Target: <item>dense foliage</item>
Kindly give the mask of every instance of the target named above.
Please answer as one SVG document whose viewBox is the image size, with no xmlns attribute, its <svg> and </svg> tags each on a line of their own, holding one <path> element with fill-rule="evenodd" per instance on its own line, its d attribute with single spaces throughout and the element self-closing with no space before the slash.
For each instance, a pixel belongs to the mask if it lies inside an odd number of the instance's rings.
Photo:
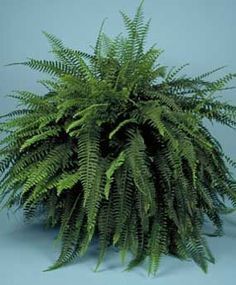
<svg viewBox="0 0 236 285">
<path fill-rule="evenodd" d="M 207 81 L 206 78 L 220 69 L 214 70 L 193 78 L 181 75 L 182 67 L 169 69 L 157 63 L 161 51 L 154 47 L 144 50 L 149 23 L 144 23 L 142 9 L 140 5 L 133 19 L 121 12 L 127 32 L 127 37 L 120 35 L 114 39 L 108 38 L 101 30 L 92 54 L 66 48 L 63 43 L 51 34 L 44 33 L 51 44 L 56 60 L 52 61 L 30 59 L 22 64 L 36 70 L 48 73 L 53 76 L 51 80 L 40 81 L 48 90 L 44 96 L 25 91 L 16 92 L 9 96 L 17 99 L 19 103 L 17 110 L 1 117 L 0 129 L 6 135 L 1 139 L 0 160 L 1 179 L 0 184 L 1 203 L 5 207 L 10 208 L 16 206 L 24 209 L 25 216 L 30 219 L 42 212 L 48 226 L 60 226 L 58 237 L 62 244 L 61 254 L 56 262 L 49 269 L 57 268 L 86 253 L 92 239 L 96 234 L 99 238 L 99 249 L 98 266 L 103 259 L 107 248 L 111 245 L 118 247 L 123 262 L 127 252 L 132 251 L 133 259 L 128 263 L 128 270 L 142 262 L 145 258 L 149 258 L 149 273 L 156 273 L 162 255 L 172 254 L 182 259 L 192 259 L 206 272 L 208 262 L 215 262 L 202 231 L 203 223 L 207 218 L 214 224 L 217 235 L 222 233 L 221 213 L 229 211 L 224 201 L 229 199 L 232 203 L 232 207 L 236 207 L 236 183 L 225 160 L 235 167 L 234 162 L 225 155 L 219 143 L 210 133 L 203 123 L 203 119 L 215 121 L 233 128 L 236 124 L 236 107 L 219 100 L 214 96 L 215 92 L 227 89 L 228 82 L 234 78 L 236 74 L 228 74 L 214 81 Z"/>
</svg>

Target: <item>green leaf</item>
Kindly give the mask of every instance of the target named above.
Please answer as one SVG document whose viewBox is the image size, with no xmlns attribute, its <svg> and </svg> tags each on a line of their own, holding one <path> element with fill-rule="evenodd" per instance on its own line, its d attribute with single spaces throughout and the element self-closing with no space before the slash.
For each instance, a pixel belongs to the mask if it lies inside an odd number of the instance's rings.
<svg viewBox="0 0 236 285">
<path fill-rule="evenodd" d="M 118 156 L 117 158 L 112 161 L 109 167 L 106 172 L 106 182 L 104 192 L 106 200 L 107 199 L 109 198 L 109 194 L 111 185 L 114 179 L 113 175 L 118 168 L 124 164 L 126 156 L 124 151 L 122 151 Z"/>
</svg>

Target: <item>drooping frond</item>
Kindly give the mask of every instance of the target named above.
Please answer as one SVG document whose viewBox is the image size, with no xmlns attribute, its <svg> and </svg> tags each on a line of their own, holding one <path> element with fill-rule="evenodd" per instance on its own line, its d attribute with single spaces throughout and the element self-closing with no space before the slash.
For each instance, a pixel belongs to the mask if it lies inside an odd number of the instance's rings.
<svg viewBox="0 0 236 285">
<path fill-rule="evenodd" d="M 80 169 L 81 181 L 83 186 L 84 192 L 84 204 L 86 206 L 87 200 L 92 193 L 93 189 L 93 185 L 96 177 L 96 172 L 99 165 L 99 159 L 100 155 L 99 144 L 100 130 L 94 126 L 90 125 L 86 129 L 82 131 L 79 137 L 78 144 L 78 158 L 80 162 Z"/>
</svg>

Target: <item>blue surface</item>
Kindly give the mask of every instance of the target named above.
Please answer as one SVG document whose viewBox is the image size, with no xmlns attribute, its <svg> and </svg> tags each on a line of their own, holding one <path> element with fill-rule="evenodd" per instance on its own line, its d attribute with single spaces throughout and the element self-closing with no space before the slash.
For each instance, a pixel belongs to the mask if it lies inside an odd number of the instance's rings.
<svg viewBox="0 0 236 285">
<path fill-rule="evenodd" d="M 58 253 L 58 247 L 53 246 L 53 242 L 56 235 L 56 230 L 45 230 L 41 224 L 28 225 L 23 223 L 23 219 L 19 216 L 11 215 L 9 220 L 5 212 L 0 215 L 0 279 L 1 285 L 43 285 L 47 284 L 68 285 L 78 284 L 101 285 L 142 285 L 147 284 L 170 285 L 190 284 L 193 285 L 231 285 L 235 284 L 236 276 L 236 245 L 236 215 L 232 215 L 225 217 L 225 236 L 220 238 L 208 238 L 210 249 L 213 251 L 216 258 L 216 265 L 210 265 L 208 274 L 204 274 L 193 262 L 184 262 L 172 257 L 163 257 L 158 275 L 154 278 L 148 278 L 146 270 L 146 264 L 137 268 L 130 272 L 122 272 L 124 268 L 121 265 L 118 253 L 114 250 L 109 250 L 103 263 L 100 268 L 99 272 L 95 273 L 92 271 L 96 264 L 98 253 L 96 243 L 91 247 L 87 255 L 76 263 L 51 272 L 41 272 L 45 269 L 54 261 Z"/>
<path fill-rule="evenodd" d="M 210 246 L 215 254 L 217 261 L 216 266 L 210 266 L 208 275 L 203 274 L 192 262 L 184 263 L 169 257 L 164 258 L 160 270 L 159 278 L 147 279 L 144 267 L 137 269 L 130 273 L 122 272 L 117 254 L 111 250 L 101 268 L 101 272 L 96 274 L 91 271 L 96 262 L 96 245 L 81 262 L 53 272 L 45 273 L 40 272 L 51 264 L 56 257 L 56 249 L 51 245 L 56 231 L 42 229 L 42 225 L 24 225 L 21 217 L 12 215 L 8 219 L 4 211 L 0 216 L 0 285 L 57 284 L 97 284 L 155 284 L 181 284 L 185 283 L 197 284 L 232 285 L 236 277 L 236 215 L 227 216 L 225 226 L 226 236 L 222 238 L 210 238 Z M 94 44 L 102 19 L 108 17 L 104 30 L 109 35 L 117 35 L 122 29 L 120 16 L 118 11 L 123 10 L 130 14 L 134 13 L 139 1 L 79 0 L 0 0 L 0 114 L 13 109 L 16 103 L 3 96 L 16 89 L 22 89 L 43 92 L 43 88 L 38 85 L 36 81 L 46 76 L 20 66 L 4 67 L 5 64 L 24 61 L 27 57 L 42 58 L 52 58 L 48 52 L 49 47 L 41 32 L 45 30 L 56 35 L 64 40 L 65 44 L 73 48 L 80 48 L 91 52 L 89 46 Z M 227 71 L 236 72 L 236 19 L 235 15 L 236 7 L 236 0 L 146 0 L 144 7 L 146 18 L 152 18 L 151 27 L 147 44 L 151 46 L 155 41 L 165 52 L 161 58 L 161 62 L 170 66 L 190 63 L 190 67 L 185 70 L 190 74 L 197 74 L 224 65 L 228 66 Z M 236 158 L 236 133 L 225 127 L 216 125 L 210 129 L 222 144 L 226 153 L 234 159 Z M 235 90 L 222 94 L 223 98 L 231 103 L 236 104 Z"/>
</svg>

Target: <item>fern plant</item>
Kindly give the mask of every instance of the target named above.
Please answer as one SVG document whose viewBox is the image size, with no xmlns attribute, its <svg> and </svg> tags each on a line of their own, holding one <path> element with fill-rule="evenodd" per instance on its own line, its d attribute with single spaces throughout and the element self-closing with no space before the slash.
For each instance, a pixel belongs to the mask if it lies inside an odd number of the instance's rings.
<svg viewBox="0 0 236 285">
<path fill-rule="evenodd" d="M 162 256 L 168 254 L 174 255 L 182 259 L 192 259 L 206 272 L 208 262 L 214 262 L 214 258 L 209 249 L 203 231 L 203 225 L 206 220 L 210 220 L 216 228 L 215 234 L 223 234 L 221 214 L 230 210 L 225 203 L 225 199 L 230 200 L 234 209 L 236 205 L 236 183 L 227 163 L 235 167 L 235 162 L 225 155 L 219 143 L 203 124 L 203 120 L 215 121 L 232 128 L 236 126 L 236 107 L 215 97 L 216 92 L 228 89 L 228 84 L 236 75 L 231 73 L 211 82 L 206 78 L 221 69 L 219 68 L 196 77 L 181 76 L 181 71 L 185 66 L 170 69 L 157 63 L 162 50 L 153 47 L 145 50 L 145 42 L 150 22 L 144 23 L 142 3 L 138 8 L 133 19 L 121 12 L 127 34 L 124 38 L 121 34 L 112 40 L 100 31 L 92 54 L 68 48 L 52 34 L 44 33 L 51 45 L 56 59 L 53 61 L 30 59 L 20 64 L 50 74 L 53 79 L 40 81 L 48 90 L 43 96 L 26 91 L 18 91 L 9 96 L 18 100 L 19 104 L 17 109 L 1 117 L 0 129 L 4 135 L 1 141 L 0 160 L 1 179 L 0 184 L 1 205 L 7 208 L 16 207 L 23 208 L 27 219 L 43 214 L 47 225 L 53 227 L 59 226 L 58 238 L 61 242 L 61 252 L 59 258 L 48 270 L 55 269 L 85 254 L 94 236 L 98 236 L 100 248 L 96 270 L 102 261 L 109 246 L 113 245 L 118 248 L 123 263 L 127 252 L 133 253 L 133 259 L 127 264 L 127 270 L 132 268 L 148 258 L 149 262 L 148 273 L 156 274 Z"/>
</svg>

